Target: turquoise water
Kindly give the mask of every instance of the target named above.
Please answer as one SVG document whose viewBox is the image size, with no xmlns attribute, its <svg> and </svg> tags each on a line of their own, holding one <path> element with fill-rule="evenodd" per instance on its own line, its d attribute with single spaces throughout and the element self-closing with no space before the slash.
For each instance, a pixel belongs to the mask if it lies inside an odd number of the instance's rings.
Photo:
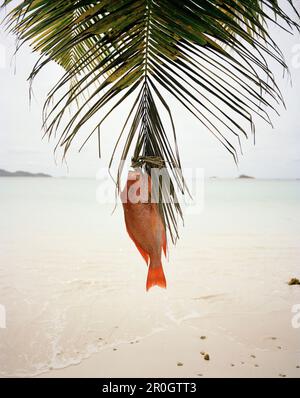
<svg viewBox="0 0 300 398">
<path fill-rule="evenodd" d="M 169 246 L 169 258 L 165 265 L 168 287 L 167 291 L 155 290 L 145 293 L 146 268 L 141 257 L 127 236 L 120 203 L 112 215 L 114 204 L 101 204 L 97 202 L 97 190 L 102 188 L 98 181 L 79 179 L 0 178 L 0 304 L 5 305 L 7 328 L 0 330 L 0 375 L 29 376 L 39 374 L 53 368 L 60 368 L 74 364 L 105 348 L 143 338 L 186 320 L 228 313 L 269 313 L 273 311 L 290 311 L 291 304 L 300 302 L 299 291 L 289 290 L 285 282 L 292 276 L 299 276 L 300 236 L 300 181 L 228 180 L 207 180 L 204 185 L 204 206 L 202 212 L 188 215 L 180 232 L 181 238 L 176 247 Z"/>
</svg>

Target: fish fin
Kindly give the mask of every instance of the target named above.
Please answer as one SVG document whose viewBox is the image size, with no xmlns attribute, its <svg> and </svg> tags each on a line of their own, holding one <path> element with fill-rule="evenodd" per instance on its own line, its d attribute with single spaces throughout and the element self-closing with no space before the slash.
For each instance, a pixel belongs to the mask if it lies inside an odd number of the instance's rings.
<svg viewBox="0 0 300 398">
<path fill-rule="evenodd" d="M 133 240 L 137 248 L 144 259 L 147 265 L 148 265 L 149 261 L 149 256 L 147 252 L 146 252 Z"/>
<path fill-rule="evenodd" d="M 147 265 L 149 264 L 149 256 L 147 252 L 142 249 L 136 241 L 133 236 L 130 232 L 127 226 L 126 224 L 126 226 L 127 232 L 129 236 L 132 240 L 140 253 L 144 259 Z"/>
<path fill-rule="evenodd" d="M 166 234 L 165 230 L 163 230 L 162 237 L 162 244 L 163 250 L 165 257 L 167 256 L 166 251 L 167 253 L 167 245 Z"/>
<path fill-rule="evenodd" d="M 147 279 L 146 288 L 147 292 L 151 287 L 156 286 L 158 286 L 162 288 L 166 288 L 166 281 L 163 269 L 161 263 L 160 265 L 155 267 L 151 266 L 151 262 L 149 267 Z"/>
</svg>

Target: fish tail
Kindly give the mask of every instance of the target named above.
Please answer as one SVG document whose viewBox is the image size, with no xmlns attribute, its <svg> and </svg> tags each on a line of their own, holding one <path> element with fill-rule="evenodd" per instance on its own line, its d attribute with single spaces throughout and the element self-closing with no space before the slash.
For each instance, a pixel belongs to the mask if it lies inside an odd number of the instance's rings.
<svg viewBox="0 0 300 398">
<path fill-rule="evenodd" d="M 166 281 L 162 265 L 161 263 L 159 266 L 152 266 L 150 261 L 149 269 L 148 267 L 148 273 L 146 287 L 147 292 L 151 287 L 156 286 L 158 286 L 162 288 L 166 288 Z"/>
</svg>

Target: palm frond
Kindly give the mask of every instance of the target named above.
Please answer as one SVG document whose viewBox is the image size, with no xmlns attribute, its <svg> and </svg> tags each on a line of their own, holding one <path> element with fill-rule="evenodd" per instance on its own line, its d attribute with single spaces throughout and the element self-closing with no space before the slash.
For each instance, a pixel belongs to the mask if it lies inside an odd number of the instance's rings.
<svg viewBox="0 0 300 398">
<path fill-rule="evenodd" d="M 178 235 L 176 213 L 181 215 L 181 210 L 176 198 L 175 187 L 185 190 L 185 185 L 180 174 L 180 163 L 174 127 L 174 140 L 170 142 L 159 113 L 158 104 L 168 112 L 173 127 L 172 115 L 163 94 L 168 92 L 218 139 L 237 163 L 242 137 L 248 138 L 250 132 L 255 133 L 253 118 L 254 113 L 270 124 L 269 111 L 277 111 L 277 106 L 284 101 L 268 63 L 272 58 L 287 70 L 282 53 L 272 38 L 270 26 L 275 25 L 290 33 L 294 29 L 299 30 L 299 14 L 292 0 L 285 0 L 290 7 L 289 13 L 275 0 L 103 0 L 99 1 L 77 0 L 26 0 L 21 2 L 8 14 L 7 21 L 9 29 L 18 36 L 18 48 L 27 42 L 41 55 L 30 76 L 30 80 L 34 79 L 43 67 L 53 60 L 64 68 L 64 74 L 48 95 L 44 109 L 44 125 L 46 134 L 50 137 L 59 131 L 57 146 L 63 147 L 66 154 L 72 142 L 89 120 L 99 115 L 99 121 L 84 142 L 99 131 L 104 120 L 115 111 L 120 104 L 134 96 L 134 103 L 128 121 L 134 114 L 122 154 L 121 162 L 132 155 L 132 164 L 145 167 L 149 174 L 152 168 L 166 165 L 172 185 L 169 203 L 161 203 L 161 210 L 173 241 Z M 73 105 L 77 105 L 71 117 L 66 121 L 66 111 Z M 12 0 L 5 0 L 2 6 L 8 6 Z M 117 182 L 122 170 L 120 165 Z"/>
</svg>

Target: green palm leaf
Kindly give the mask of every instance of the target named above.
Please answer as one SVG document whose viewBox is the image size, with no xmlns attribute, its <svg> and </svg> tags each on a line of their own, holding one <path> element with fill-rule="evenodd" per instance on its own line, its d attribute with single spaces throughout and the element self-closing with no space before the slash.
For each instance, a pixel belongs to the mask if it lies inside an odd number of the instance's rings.
<svg viewBox="0 0 300 398">
<path fill-rule="evenodd" d="M 117 180 L 119 184 L 123 161 L 132 155 L 132 165 L 144 167 L 149 173 L 153 167 L 167 168 L 171 183 L 170 194 L 162 186 L 162 196 L 169 196 L 169 202 L 160 204 L 163 217 L 174 242 L 178 236 L 176 213 L 182 216 L 176 193 L 176 186 L 183 192 L 187 189 L 182 178 L 174 124 L 169 106 L 162 93 L 167 92 L 173 96 L 220 141 L 237 162 L 242 137 L 248 137 L 249 132 L 255 133 L 252 117 L 255 113 L 270 124 L 269 111 L 276 111 L 277 106 L 283 99 L 266 59 L 274 59 L 287 70 L 281 51 L 271 37 L 269 25 L 274 23 L 290 33 L 294 29 L 299 30 L 299 14 L 291 0 L 285 0 L 291 10 L 287 14 L 277 0 L 104 0 L 98 1 L 24 0 L 9 12 L 7 19 L 9 29 L 18 36 L 18 49 L 26 41 L 41 55 L 30 76 L 31 81 L 48 62 L 55 61 L 64 68 L 65 73 L 48 95 L 44 109 L 44 125 L 47 136 L 58 135 L 57 146 L 63 147 L 65 156 L 74 139 L 90 119 L 99 114 L 98 122 L 84 143 L 94 134 L 100 135 L 101 123 L 130 97 L 134 99 L 133 106 L 116 145 L 114 155 L 123 135 L 127 134 L 121 157 Z M 159 109 L 163 109 L 169 114 L 173 132 L 173 142 L 169 140 L 166 128 L 163 124 Z M 66 113 L 70 107 L 74 110 L 71 117 L 67 118 Z M 2 6 L 9 6 L 12 0 L 6 0 Z"/>
</svg>

